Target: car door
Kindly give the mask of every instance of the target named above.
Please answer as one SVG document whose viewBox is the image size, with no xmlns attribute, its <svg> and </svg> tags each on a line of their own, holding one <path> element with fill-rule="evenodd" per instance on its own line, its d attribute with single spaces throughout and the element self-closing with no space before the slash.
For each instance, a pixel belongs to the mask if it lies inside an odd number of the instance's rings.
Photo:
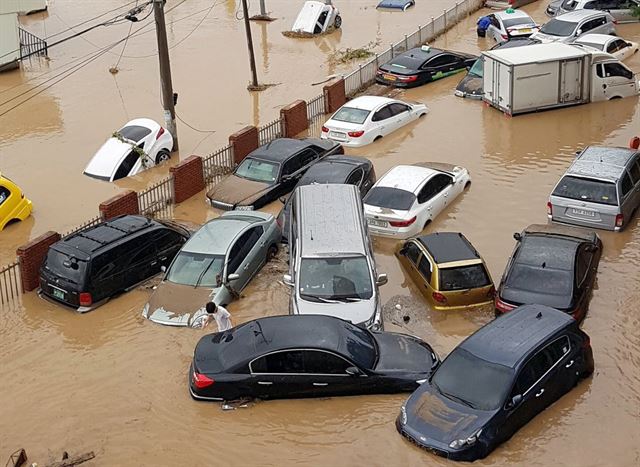
<svg viewBox="0 0 640 467">
<path fill-rule="evenodd" d="M 289 350 L 277 351 L 268 353 L 252 360 L 249 365 L 253 389 L 255 397 L 266 398 L 299 397 L 305 392 L 305 386 L 303 382 L 304 376 L 304 369 L 303 350 L 291 349 Z"/>
<path fill-rule="evenodd" d="M 431 198 L 425 202 L 431 207 L 430 212 L 433 220 L 448 204 L 450 196 L 452 199 L 453 197 L 452 191 L 454 179 L 450 176 L 445 174 L 437 174 L 430 179 L 428 183 L 430 186 L 429 191 Z"/>
<path fill-rule="evenodd" d="M 257 272 L 265 261 L 266 257 L 266 247 L 264 242 L 259 242 L 265 230 L 262 226 L 255 226 L 246 231 L 236 238 L 229 252 L 226 269 L 225 276 L 229 285 L 236 292 L 240 292 Z M 238 274 L 239 278 L 233 281 L 228 281 L 229 274 Z"/>
<path fill-rule="evenodd" d="M 486 32 L 486 36 L 492 39 L 496 42 L 501 42 L 502 40 L 500 32 L 501 27 L 501 23 L 497 17 L 493 14 L 491 14 L 486 16 L 489 19 L 490 23 L 488 27 Z"/>
<path fill-rule="evenodd" d="M 153 241 L 156 243 L 158 251 L 157 258 L 158 263 L 157 264 L 158 271 L 163 267 L 168 267 L 173 259 L 180 250 L 186 241 L 184 237 L 177 232 L 170 229 L 162 229 L 155 232 Z"/>
<path fill-rule="evenodd" d="M 396 128 L 400 128 L 410 122 L 418 116 L 411 113 L 412 108 L 408 105 L 403 103 L 392 103 L 391 106 L 391 110 L 394 116 L 396 123 Z"/>
<path fill-rule="evenodd" d="M 443 78 L 451 74 L 460 69 L 465 68 L 460 63 L 460 59 L 452 54 L 443 53 L 430 60 L 426 65 L 426 69 L 429 73 L 431 77 L 431 80 L 435 80 Z"/>
<path fill-rule="evenodd" d="M 127 155 L 120 163 L 115 172 L 113 176 L 112 181 L 118 180 L 132 175 L 136 174 L 139 170 L 141 163 L 139 155 L 135 150 L 131 150 Z"/>
<path fill-rule="evenodd" d="M 303 351 L 304 373 L 301 377 L 301 392 L 298 396 L 333 396 L 359 394 L 366 392 L 367 386 L 360 378 L 349 375 L 346 370 L 354 365 L 340 356 L 328 351 L 313 349 L 307 349 Z"/>
<path fill-rule="evenodd" d="M 592 276 L 590 272 L 594 258 L 594 253 L 589 247 L 591 243 L 582 243 L 576 251 L 574 286 L 574 307 L 575 312 L 574 316 L 576 320 L 580 321 L 585 315 L 588 303 L 589 292 L 592 284 L 590 280 Z"/>
<path fill-rule="evenodd" d="M 136 246 L 130 250 L 129 260 L 125 267 L 126 270 L 125 275 L 127 282 L 125 287 L 128 288 L 148 279 L 158 272 L 160 267 L 158 259 L 156 244 L 153 237 L 156 232 L 147 232 L 131 242 Z"/>
<path fill-rule="evenodd" d="M 630 48 L 627 45 L 626 41 L 619 39 L 613 39 L 606 44 L 605 51 L 613 55 L 620 60 L 623 61 L 627 56 L 630 52 Z"/>
<path fill-rule="evenodd" d="M 625 170 L 620 181 L 619 187 L 620 193 L 619 195 L 620 199 L 620 209 L 624 217 L 624 221 L 626 224 L 630 220 L 634 210 L 637 205 L 637 196 L 638 192 L 634 190 L 634 185 L 628 172 Z"/>
<path fill-rule="evenodd" d="M 404 246 L 400 249 L 399 254 L 402 258 L 407 270 L 409 273 L 413 281 L 419 288 L 423 288 L 421 284 L 423 281 L 418 269 L 420 259 L 422 252 L 418 245 L 414 241 L 410 240 L 403 245 Z"/>
<path fill-rule="evenodd" d="M 353 185 L 358 187 L 360 191 L 362 196 L 364 195 L 363 188 L 365 182 L 364 177 L 364 171 L 362 167 L 357 167 L 349 174 L 345 181 L 345 184 Z"/>
<path fill-rule="evenodd" d="M 636 94 L 636 83 L 633 78 L 634 73 L 622 64 L 617 62 L 608 62 L 610 63 L 598 64 L 596 67 L 596 73 L 602 89 L 602 95 L 605 99 L 609 99 L 613 97 L 628 97 Z M 593 100 L 597 100 L 596 96 Z"/>
<path fill-rule="evenodd" d="M 372 114 L 371 123 L 373 129 L 369 131 L 374 133 L 374 138 L 378 136 L 384 136 L 392 132 L 393 130 L 391 119 L 392 115 L 390 104 L 387 104 L 382 107 Z"/>
</svg>

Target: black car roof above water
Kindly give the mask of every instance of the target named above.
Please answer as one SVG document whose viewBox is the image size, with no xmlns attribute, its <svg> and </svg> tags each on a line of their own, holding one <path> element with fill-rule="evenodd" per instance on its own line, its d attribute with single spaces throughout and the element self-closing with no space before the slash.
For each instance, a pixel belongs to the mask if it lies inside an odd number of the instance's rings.
<svg viewBox="0 0 640 467">
<path fill-rule="evenodd" d="M 367 159 L 339 155 L 335 156 L 328 156 L 312 165 L 302 177 L 297 185 L 304 185 L 314 183 L 344 183 L 349 175 L 355 168 L 360 166 L 367 167 L 372 165 Z"/>
<path fill-rule="evenodd" d="M 268 161 L 281 162 L 287 159 L 294 154 L 312 145 L 319 145 L 317 140 L 309 139 L 278 138 L 266 144 L 251 152 L 247 157 L 254 157 Z"/>
<path fill-rule="evenodd" d="M 484 360 L 513 368 L 527 355 L 541 343 L 552 336 L 557 332 L 575 321 L 570 315 L 552 308 L 540 305 L 526 305 L 518 308 L 489 323 L 467 338 L 459 347 Z"/>
<path fill-rule="evenodd" d="M 466 238 L 461 233 L 449 232 L 440 232 L 417 237 L 417 239 L 427 250 L 435 261 L 439 264 L 467 260 L 480 259 L 479 254 Z"/>
<path fill-rule="evenodd" d="M 412 66 L 419 67 L 428 59 L 441 54 L 443 50 L 430 47 L 427 52 L 421 48 L 417 48 L 411 49 L 395 57 L 388 62 L 388 64 L 398 64 L 409 68 Z"/>
</svg>

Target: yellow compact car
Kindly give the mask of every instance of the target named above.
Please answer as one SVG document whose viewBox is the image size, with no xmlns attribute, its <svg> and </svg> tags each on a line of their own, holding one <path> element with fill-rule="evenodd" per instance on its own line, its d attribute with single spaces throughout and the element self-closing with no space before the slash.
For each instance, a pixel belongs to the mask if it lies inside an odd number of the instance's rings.
<svg viewBox="0 0 640 467">
<path fill-rule="evenodd" d="M 495 290 L 491 277 L 481 256 L 466 238 L 460 233 L 441 232 L 412 238 L 401 244 L 396 254 L 413 279 L 434 309 L 441 310 L 455 310 L 468 309 L 492 304 Z"/>
<path fill-rule="evenodd" d="M 20 188 L 12 181 L 0 173 L 0 230 L 4 229 L 7 224 L 13 221 L 20 220 L 25 220 L 30 214 L 32 210 L 32 203 L 29 199 L 25 198 L 24 194 Z"/>
</svg>

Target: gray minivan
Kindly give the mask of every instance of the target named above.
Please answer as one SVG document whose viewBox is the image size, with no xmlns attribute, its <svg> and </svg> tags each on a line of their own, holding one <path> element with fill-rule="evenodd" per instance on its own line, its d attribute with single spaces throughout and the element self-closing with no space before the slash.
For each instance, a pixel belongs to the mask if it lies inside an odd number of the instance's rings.
<svg viewBox="0 0 640 467">
<path fill-rule="evenodd" d="M 292 287 L 290 306 L 290 314 L 319 314 L 337 317 L 372 330 L 384 330 L 378 288 L 387 282 L 386 274 L 377 274 L 370 240 L 363 212 L 363 206 L 358 188 L 352 185 L 340 184 L 317 184 L 298 187 L 294 192 L 291 204 L 291 218 L 289 228 L 289 274 L 284 275 L 284 283 Z"/>
<path fill-rule="evenodd" d="M 589 146 L 580 153 L 553 190 L 547 205 L 548 216 L 552 221 L 603 229 L 620 231 L 628 224 L 640 202 L 640 154 L 635 150 L 626 148 Z"/>
<path fill-rule="evenodd" d="M 613 17 L 608 12 L 593 10 L 577 10 L 554 17 L 546 23 L 536 32 L 529 37 L 540 40 L 543 42 L 555 42 L 572 43 L 579 37 L 588 33 L 594 33 L 616 35 L 615 24 Z"/>
</svg>

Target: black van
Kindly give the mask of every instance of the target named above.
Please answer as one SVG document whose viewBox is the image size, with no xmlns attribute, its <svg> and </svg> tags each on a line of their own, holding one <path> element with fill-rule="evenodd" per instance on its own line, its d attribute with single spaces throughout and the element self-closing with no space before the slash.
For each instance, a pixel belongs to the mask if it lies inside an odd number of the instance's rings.
<svg viewBox="0 0 640 467">
<path fill-rule="evenodd" d="M 64 238 L 51 246 L 40 270 L 40 293 L 46 297 L 74 308 L 81 312 L 88 311 L 98 306 L 116 294 L 129 289 L 141 282 L 159 273 L 162 267 L 169 265 L 189 236 L 189 231 L 171 223 L 164 223 L 141 216 L 125 215 L 110 220 Z"/>
</svg>

